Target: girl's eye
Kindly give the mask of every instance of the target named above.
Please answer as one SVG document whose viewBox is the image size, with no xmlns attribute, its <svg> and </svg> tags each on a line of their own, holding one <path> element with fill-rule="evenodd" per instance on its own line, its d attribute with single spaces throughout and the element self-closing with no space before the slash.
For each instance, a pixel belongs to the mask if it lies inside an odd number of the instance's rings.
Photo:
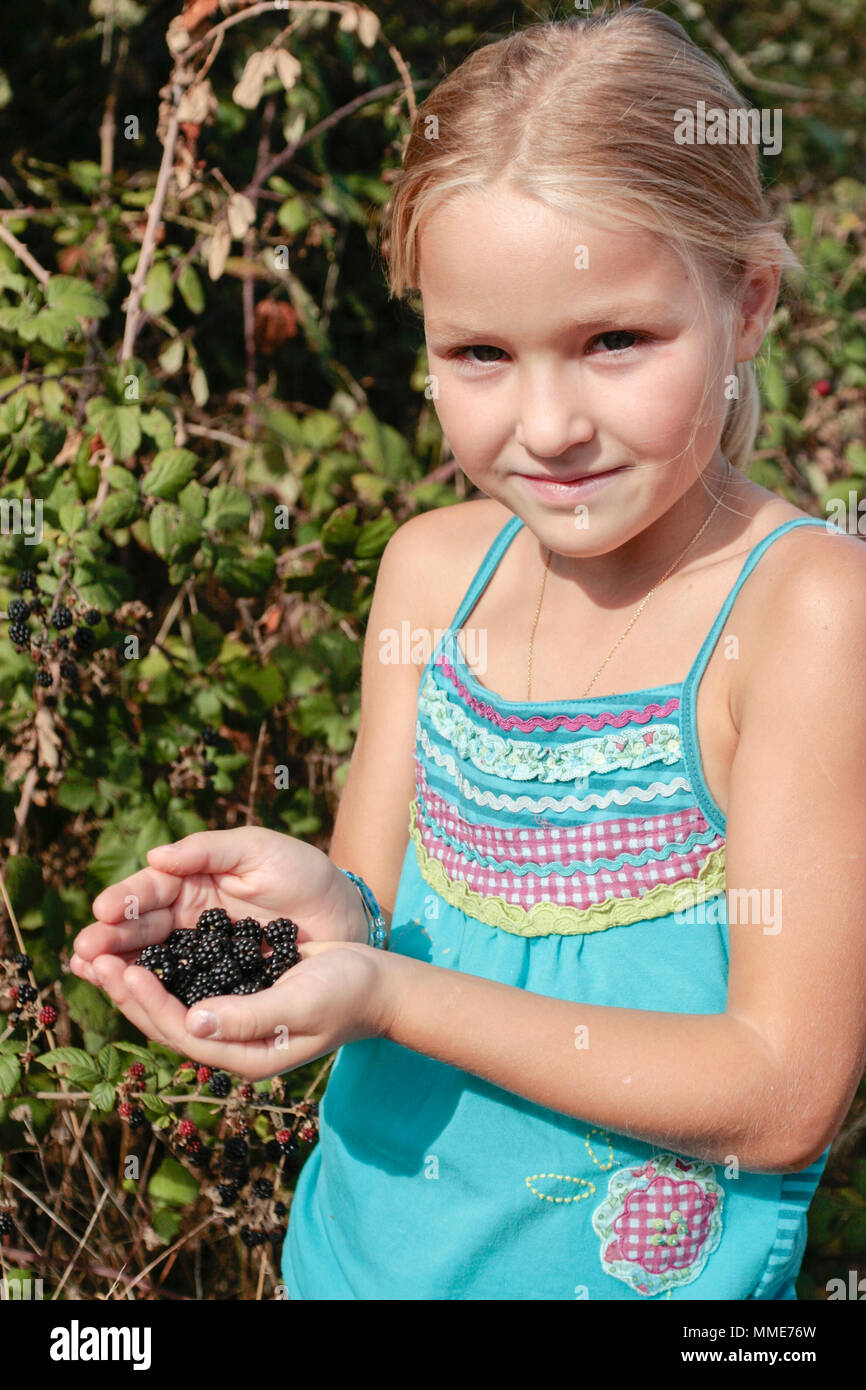
<svg viewBox="0 0 866 1390">
<path fill-rule="evenodd" d="M 497 365 L 505 355 L 504 350 L 488 344 L 477 344 L 456 349 L 448 355 L 458 362 L 462 368 L 470 370 L 479 370 L 485 365 Z M 647 336 L 627 330 L 611 330 L 592 339 L 590 346 L 603 342 L 608 349 L 600 355 L 617 357 L 631 352 L 635 344 L 648 340 Z M 489 358 L 479 361 L 466 356 L 471 353 L 476 355 L 495 353 L 502 354 L 499 358 Z M 624 339 L 633 341 L 623 343 Z"/>
</svg>

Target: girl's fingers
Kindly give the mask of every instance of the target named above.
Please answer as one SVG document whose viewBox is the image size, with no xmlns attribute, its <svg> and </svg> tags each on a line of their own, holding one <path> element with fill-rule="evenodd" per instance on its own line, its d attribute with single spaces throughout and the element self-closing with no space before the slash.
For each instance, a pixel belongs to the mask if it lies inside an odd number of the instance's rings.
<svg viewBox="0 0 866 1390">
<path fill-rule="evenodd" d="M 127 910 L 132 906 L 139 918 L 149 911 L 167 908 L 173 904 L 182 885 L 178 877 L 155 867 L 142 869 L 123 880 L 104 889 L 93 901 L 91 905 L 95 917 L 103 922 L 118 923 L 124 921 Z"/>
<path fill-rule="evenodd" d="M 242 854 L 242 841 L 238 838 L 242 833 L 241 829 L 234 831 L 209 831 L 195 832 L 175 842 L 153 848 L 147 854 L 148 861 L 155 869 L 171 875 L 182 876 L 193 874 L 216 874 L 234 871 L 238 867 Z"/>
<path fill-rule="evenodd" d="M 144 946 L 164 940 L 173 927 L 173 912 L 169 907 L 143 913 L 141 917 L 115 925 L 102 921 L 92 923 L 76 935 L 74 944 L 75 954 L 92 962 L 98 955 L 109 954 L 138 953 Z"/>
<path fill-rule="evenodd" d="M 126 977 L 129 966 L 121 957 L 110 955 L 99 956 L 92 968 L 98 985 L 110 997 L 117 1007 L 142 1033 L 156 1041 L 173 1048 L 174 1044 L 156 1019 L 143 1007 L 130 988 Z M 144 974 L 161 990 L 161 985 L 148 971 L 132 966 L 132 974 Z M 178 1005 L 183 1013 L 183 1006 L 175 1000 Z"/>
</svg>

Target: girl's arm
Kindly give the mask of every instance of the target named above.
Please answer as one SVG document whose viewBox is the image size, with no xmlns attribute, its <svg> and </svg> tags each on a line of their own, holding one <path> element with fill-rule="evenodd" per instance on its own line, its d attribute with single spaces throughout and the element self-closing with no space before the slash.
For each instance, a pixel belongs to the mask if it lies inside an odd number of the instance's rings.
<svg viewBox="0 0 866 1390">
<path fill-rule="evenodd" d="M 732 767 L 727 818 L 727 893 L 745 902 L 751 889 L 782 906 L 776 924 L 731 919 L 728 994 L 725 1013 L 694 1016 L 560 1001 L 395 954 L 381 960 L 383 1035 L 403 1046 L 455 1066 L 542 1106 L 644 1141 L 720 1164 L 734 1155 L 743 1169 L 790 1172 L 808 1166 L 832 1141 L 848 1110 L 866 1063 L 866 580 L 866 550 L 854 538 L 802 532 L 795 562 L 773 588 L 760 633 L 747 654 L 739 715 L 740 739 Z M 587 1046 L 575 1047 L 575 1029 L 588 1030 Z"/>
</svg>

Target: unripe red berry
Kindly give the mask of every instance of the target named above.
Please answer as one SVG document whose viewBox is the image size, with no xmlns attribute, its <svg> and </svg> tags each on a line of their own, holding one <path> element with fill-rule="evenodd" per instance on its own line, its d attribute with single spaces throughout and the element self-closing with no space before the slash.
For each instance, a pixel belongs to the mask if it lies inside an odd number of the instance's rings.
<svg viewBox="0 0 866 1390">
<path fill-rule="evenodd" d="M 10 997 L 13 1003 L 18 1002 L 18 987 L 13 985 L 10 989 Z"/>
<path fill-rule="evenodd" d="M 826 396 L 830 394 L 832 390 L 832 382 L 828 379 L 824 378 L 815 382 L 814 387 L 815 392 L 821 396 Z"/>
<path fill-rule="evenodd" d="M 57 1015 L 56 1009 L 51 1005 L 46 1005 L 40 1010 L 39 1019 L 40 1023 L 47 1027 L 51 1027 L 56 1021 Z"/>
<path fill-rule="evenodd" d="M 182 1138 L 189 1139 L 196 1135 L 196 1126 L 190 1119 L 184 1119 L 179 1122 L 178 1129 L 178 1135 Z"/>
<path fill-rule="evenodd" d="M 121 1118 L 128 1119 L 132 1114 L 134 1109 L 133 1105 L 128 1102 L 124 1102 L 118 1106 L 118 1113 Z"/>
<path fill-rule="evenodd" d="M 291 1138 L 291 1132 L 287 1129 L 283 1129 L 276 1133 L 277 1142 L 281 1144 L 287 1143 Z"/>
<path fill-rule="evenodd" d="M 306 1142 L 311 1143 L 315 1142 L 317 1135 L 315 1128 L 308 1125 L 302 1128 L 301 1133 L 301 1138 Z"/>
<path fill-rule="evenodd" d="M 198 1067 L 196 1074 L 196 1078 L 199 1083 L 204 1084 L 211 1078 L 212 1072 L 212 1068 L 205 1066 Z"/>
<path fill-rule="evenodd" d="M 246 1101 L 253 1099 L 255 1093 L 253 1086 L 247 1083 L 240 1088 L 240 1098 Z"/>
<path fill-rule="evenodd" d="M 140 1061 L 132 1063 L 129 1067 L 128 1074 L 131 1078 L 138 1079 L 144 1077 L 146 1074 L 146 1067 L 144 1063 Z"/>
</svg>

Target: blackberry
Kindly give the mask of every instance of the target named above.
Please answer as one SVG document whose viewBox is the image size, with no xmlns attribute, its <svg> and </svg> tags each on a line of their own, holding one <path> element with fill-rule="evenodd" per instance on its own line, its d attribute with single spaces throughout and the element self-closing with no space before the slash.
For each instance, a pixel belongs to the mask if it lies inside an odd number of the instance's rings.
<svg viewBox="0 0 866 1390">
<path fill-rule="evenodd" d="M 61 650 L 67 650 L 69 647 L 69 639 L 64 635 L 56 637 L 55 641 L 57 648 Z"/>
<path fill-rule="evenodd" d="M 216 1097 L 223 1098 L 227 1097 L 231 1091 L 231 1080 L 227 1073 L 218 1071 L 213 1074 L 209 1082 L 209 1089 L 212 1095 Z"/>
<path fill-rule="evenodd" d="M 10 624 L 9 631 L 10 640 L 17 646 L 23 646 L 29 644 L 31 637 L 31 631 L 28 625 L 22 622 L 14 622 Z"/>
<path fill-rule="evenodd" d="M 206 931 L 221 927 L 225 929 L 231 929 L 232 925 L 231 919 L 227 911 L 222 908 L 211 908 L 202 912 L 196 924 L 196 929 L 200 931 Z"/>
<path fill-rule="evenodd" d="M 241 969 L 231 955 L 227 955 L 212 965 L 210 972 L 212 982 L 219 986 L 217 993 L 224 994 L 230 993 L 235 985 L 241 982 Z"/>
<path fill-rule="evenodd" d="M 0 1213 L 0 1237 L 14 1234 L 14 1222 L 10 1214 L 4 1211 Z"/>
<path fill-rule="evenodd" d="M 135 963 L 147 969 L 152 969 L 156 966 L 164 966 L 170 962 L 170 954 L 163 943 L 153 943 L 144 947 L 140 953 Z"/>
<path fill-rule="evenodd" d="M 31 969 L 33 963 L 30 954 L 18 953 L 12 957 L 12 962 L 19 973 L 25 973 Z"/>
<path fill-rule="evenodd" d="M 246 917 L 238 920 L 234 925 L 233 932 L 234 936 L 240 934 L 245 935 L 249 933 L 256 934 L 261 932 L 261 927 L 259 922 L 251 917 Z"/>
<path fill-rule="evenodd" d="M 231 994 L 236 995 L 248 995 L 259 992 L 263 987 L 258 978 L 247 978 L 242 980 L 231 989 Z"/>
<path fill-rule="evenodd" d="M 37 997 L 37 990 L 32 984 L 26 982 L 18 986 L 18 1002 L 27 1004 L 34 1001 Z"/>
<path fill-rule="evenodd" d="M 210 726 L 206 726 L 202 731 L 201 736 L 201 740 L 204 744 L 212 746 L 219 744 L 220 740 L 220 736 L 216 730 Z"/>
<path fill-rule="evenodd" d="M 248 1226 L 243 1226 L 240 1231 L 240 1237 L 245 1246 L 251 1249 L 264 1242 L 266 1238 L 264 1232 L 256 1228 L 251 1228 Z"/>
<path fill-rule="evenodd" d="M 44 688 L 52 687 L 53 679 L 50 672 L 45 669 L 40 669 L 36 675 L 36 684 Z"/>
<path fill-rule="evenodd" d="M 281 1155 L 290 1156 L 298 1152 L 297 1142 L 291 1132 L 286 1130 L 281 1130 L 277 1136 L 277 1142 Z"/>
<path fill-rule="evenodd" d="M 191 1007 L 205 999 L 216 997 L 221 993 L 220 987 L 215 987 L 208 972 L 195 977 L 189 987 L 184 1001 L 187 1007 Z"/>
<path fill-rule="evenodd" d="M 191 1144 L 187 1146 L 187 1154 L 189 1161 L 193 1166 L 200 1167 L 204 1167 L 208 1164 L 211 1154 L 210 1148 L 199 1140 L 194 1140 Z"/>
<path fill-rule="evenodd" d="M 280 941 L 288 941 L 293 942 L 297 940 L 298 930 L 297 924 L 290 919 L 276 919 L 266 924 L 264 931 L 265 940 L 273 947 Z"/>
<path fill-rule="evenodd" d="M 16 579 L 16 588 L 21 592 L 36 589 L 36 574 L 32 569 L 24 568 L 19 573 Z"/>
<path fill-rule="evenodd" d="M 65 659 L 60 664 L 60 673 L 63 678 L 73 682 L 77 680 L 79 674 L 78 668 L 73 660 Z"/>
<path fill-rule="evenodd" d="M 220 1183 L 217 1188 L 217 1194 L 219 1199 L 219 1203 L 224 1206 L 231 1206 L 236 1202 L 239 1194 L 237 1186 L 233 1183 Z"/>
<path fill-rule="evenodd" d="M 274 1213 L 278 1218 L 282 1218 L 286 1216 L 288 1209 L 286 1205 L 281 1201 L 274 1202 Z"/>
<path fill-rule="evenodd" d="M 279 1143 L 275 1140 L 269 1140 L 265 1143 L 263 1151 L 265 1159 L 270 1163 L 278 1162 L 283 1152 Z"/>
<path fill-rule="evenodd" d="M 232 956 L 240 970 L 242 977 L 249 977 L 259 970 L 262 960 L 259 942 L 252 935 L 246 936 L 235 935 L 231 948 Z"/>
<path fill-rule="evenodd" d="M 210 968 L 225 959 L 229 958 L 230 938 L 219 929 L 213 929 L 198 940 L 196 946 L 195 963 L 198 968 Z"/>
<path fill-rule="evenodd" d="M 184 960 L 190 965 L 193 961 L 197 953 L 196 949 L 197 945 L 193 932 L 186 929 L 173 929 L 163 944 L 171 956 L 178 960 Z"/>
<path fill-rule="evenodd" d="M 100 611 L 94 608 L 90 608 L 85 612 L 84 617 L 85 622 L 91 627 L 95 627 L 99 622 L 102 616 Z"/>
<path fill-rule="evenodd" d="M 70 627 L 73 621 L 73 616 L 71 611 L 63 605 L 58 605 L 54 610 L 51 616 L 51 621 L 56 629 L 61 631 Z"/>
<path fill-rule="evenodd" d="M 209 777 L 215 775 L 218 771 L 218 765 L 209 760 L 202 763 L 202 770 L 205 775 Z"/>
<path fill-rule="evenodd" d="M 268 1231 L 267 1236 L 268 1241 L 275 1247 L 279 1246 L 283 1243 L 285 1236 L 285 1231 L 280 1228 L 275 1228 Z"/>
<path fill-rule="evenodd" d="M 44 613 L 45 605 L 41 597 L 38 595 L 30 601 L 29 606 L 30 612 L 36 615 Z"/>
<path fill-rule="evenodd" d="M 135 1130 L 141 1128 L 145 1123 L 145 1115 L 143 1110 L 137 1107 L 133 1107 L 132 1112 L 128 1118 L 128 1123 L 131 1129 Z"/>
<path fill-rule="evenodd" d="M 243 1163 L 246 1159 L 248 1155 L 248 1146 L 246 1140 L 238 1136 L 232 1136 L 225 1141 L 224 1151 L 226 1159 L 231 1163 Z"/>
<path fill-rule="evenodd" d="M 89 628 L 85 627 L 76 629 L 73 639 L 75 647 L 80 651 L 87 651 L 92 650 L 95 644 L 93 632 Z"/>
<path fill-rule="evenodd" d="M 246 1185 L 250 1177 L 249 1167 L 247 1163 L 241 1164 L 231 1164 L 230 1180 L 240 1189 Z"/>
<path fill-rule="evenodd" d="M 273 1182 L 263 1176 L 255 1179 L 252 1185 L 253 1193 L 258 1197 L 266 1199 L 273 1195 Z"/>
<path fill-rule="evenodd" d="M 30 606 L 27 601 L 20 599 L 14 599 L 8 604 L 7 615 L 10 621 L 25 621 L 28 617 L 30 613 Z"/>
</svg>

